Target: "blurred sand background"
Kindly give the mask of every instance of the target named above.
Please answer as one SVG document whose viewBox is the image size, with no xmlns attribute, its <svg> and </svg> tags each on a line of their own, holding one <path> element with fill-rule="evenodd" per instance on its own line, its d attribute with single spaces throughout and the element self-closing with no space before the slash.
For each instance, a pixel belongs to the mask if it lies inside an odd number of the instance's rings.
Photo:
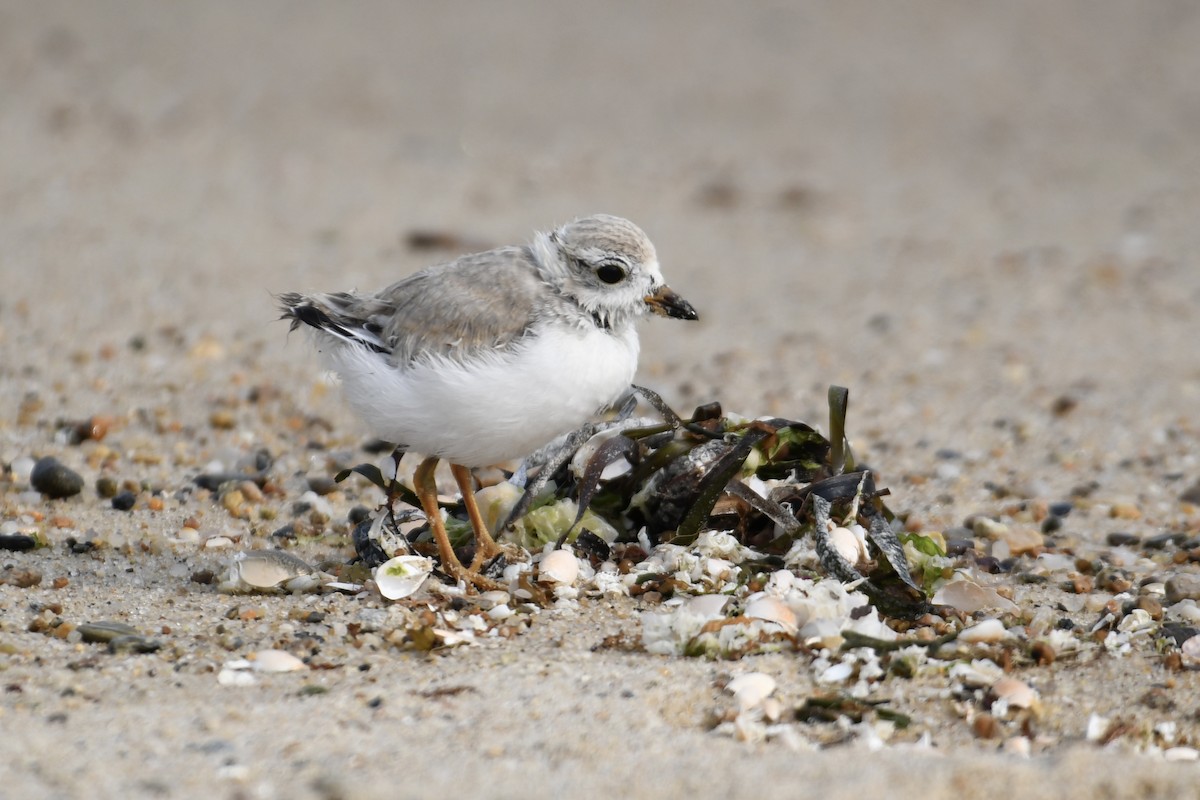
<svg viewBox="0 0 1200 800">
<path fill-rule="evenodd" d="M 893 505 L 939 528 L 994 506 L 994 490 L 1057 501 L 1092 480 L 1105 501 L 1137 504 L 1144 516 L 1119 525 L 1144 536 L 1181 521 L 1176 496 L 1196 479 L 1200 265 L 1200 6 L 1189 2 L 594 3 L 3 2 L 0 6 L 0 461 L 53 453 L 82 471 L 90 486 L 67 513 L 97 528 L 118 523 L 102 511 L 81 458 L 54 440 L 52 420 L 151 410 L 203 430 L 214 400 L 269 381 L 351 443 L 362 434 L 335 394 L 318 392 L 315 358 L 274 319 L 272 291 L 379 287 L 440 257 L 405 245 L 412 230 L 446 231 L 486 246 L 524 241 L 532 231 L 600 210 L 633 218 L 655 240 L 668 281 L 701 311 L 700 325 L 646 324 L 640 378 L 681 409 L 716 398 L 728 409 L 822 421 L 826 385 L 851 387 L 851 438 L 893 489 Z M 327 696 L 300 699 L 281 682 L 247 693 L 218 688 L 212 674 L 68 669 L 56 642 L 23 632 L 28 604 L 53 592 L 1 586 L 6 641 L 19 643 L 0 679 L 24 687 L 0 698 L 0 794 L 13 797 L 602 796 L 780 796 L 819 792 L 830 797 L 1162 796 L 1195 789 L 1194 769 L 1068 743 L 1030 761 L 996 755 L 964 726 L 939 730 L 936 755 L 840 748 L 813 755 L 712 737 L 700 725 L 723 665 L 590 651 L 603 635 L 630 627 L 627 609 L 536 622 L 527 637 L 430 659 L 376 653 L 370 674 L 344 670 Z M 167 549 L 96 594 L 72 581 L 94 614 L 167 604 L 177 627 L 219 620 L 230 601 L 167 573 L 180 556 Z M 1077 737 L 1106 694 L 1163 680 L 1156 666 L 1132 659 L 1076 674 Z M 207 448 L 289 447 L 284 426 L 200 434 L 189 446 Z M 803 684 L 785 657 L 765 657 L 752 667 Z M 469 684 L 469 692 L 430 702 L 409 689 Z M 167 514 L 142 520 L 145 535 L 168 535 L 182 519 Z M 1073 518 L 1079 535 L 1103 539 L 1115 522 Z M 18 420 L 17 408 L 31 391 L 45 403 L 35 423 Z M 1195 708 L 1195 679 L 1182 676 L 1179 708 Z M 953 471 L 935 471 L 939 449 L 960 452 Z M 381 694 L 401 698 L 376 711 L 363 700 Z M 38 553 L 5 556 L 5 563 L 37 564 Z"/>
</svg>

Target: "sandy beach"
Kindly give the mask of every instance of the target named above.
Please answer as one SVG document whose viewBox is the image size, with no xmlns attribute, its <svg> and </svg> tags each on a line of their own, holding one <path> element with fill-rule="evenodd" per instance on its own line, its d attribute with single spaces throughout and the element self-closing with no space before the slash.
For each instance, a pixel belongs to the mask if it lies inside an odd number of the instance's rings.
<svg viewBox="0 0 1200 800">
<path fill-rule="evenodd" d="M 0 524 L 46 546 L 0 552 L 0 793 L 4 797 L 795 797 L 1179 797 L 1196 795 L 1200 679 L 1164 631 L 1195 624 L 1170 601 L 1200 599 L 1200 365 L 1196 343 L 1200 290 L 1200 7 L 1184 2 L 851 3 L 564 3 L 0 2 Z M 880 680 L 870 695 L 913 720 L 874 747 L 862 730 L 796 721 L 797 740 L 742 741 L 713 728 L 732 703 L 724 687 L 734 674 L 767 673 L 786 709 L 821 691 L 808 653 L 776 652 L 730 661 L 647 654 L 639 645 L 643 615 L 661 610 L 640 597 L 591 597 L 523 617 L 503 634 L 428 653 L 389 644 L 385 601 L 340 593 L 228 596 L 215 586 L 236 551 L 276 546 L 270 534 L 288 522 L 325 532 L 289 545 L 311 563 L 349 560 L 346 515 L 381 498 L 361 481 L 313 496 L 341 466 L 378 458 L 301 335 L 288 336 L 271 295 L 284 291 L 373 289 L 458 252 L 526 241 L 537 231 L 598 211 L 629 217 L 653 238 L 669 282 L 701 312 L 695 325 L 653 319 L 642 327 L 639 378 L 682 412 L 715 399 L 728 411 L 825 423 L 826 386 L 850 388 L 849 437 L 912 530 L 957 531 L 975 515 L 1030 525 L 1069 566 L 1032 580 L 1032 556 L 995 578 L 1018 606 L 1070 619 L 1079 653 L 1011 672 L 1039 693 L 1038 713 L 977 724 L 985 708 L 935 675 Z M 273 487 L 244 514 L 193 483 L 215 464 L 238 470 L 268 452 Z M 250 687 L 218 680 L 228 663 L 271 648 L 306 657 L 303 672 L 258 675 Z M 159 644 L 155 653 L 112 652 L 65 632 L 98 620 L 125 622 Z M 28 466 L 48 455 L 84 478 L 81 493 L 53 500 L 29 488 Z M 102 477 L 134 497 L 126 512 L 96 487 Z M 1052 530 L 1043 521 L 1054 504 L 1071 504 Z M 1136 606 L 1152 621 L 1119 627 Z"/>
</svg>

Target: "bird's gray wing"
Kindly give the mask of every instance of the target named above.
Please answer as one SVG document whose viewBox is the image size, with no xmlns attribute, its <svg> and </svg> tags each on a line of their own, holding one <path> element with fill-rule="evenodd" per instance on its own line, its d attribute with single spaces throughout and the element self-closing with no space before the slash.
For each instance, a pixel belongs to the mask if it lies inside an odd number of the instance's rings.
<svg viewBox="0 0 1200 800">
<path fill-rule="evenodd" d="M 395 364 L 407 364 L 419 355 L 440 355 L 458 359 L 484 349 L 503 349 L 524 337 L 547 301 L 555 305 L 559 300 L 538 277 L 529 248 L 509 247 L 467 256 L 447 264 L 430 267 L 371 295 L 340 293 L 311 296 L 306 299 L 318 306 L 329 324 L 319 326 L 334 334 L 368 346 L 389 356 Z"/>
</svg>

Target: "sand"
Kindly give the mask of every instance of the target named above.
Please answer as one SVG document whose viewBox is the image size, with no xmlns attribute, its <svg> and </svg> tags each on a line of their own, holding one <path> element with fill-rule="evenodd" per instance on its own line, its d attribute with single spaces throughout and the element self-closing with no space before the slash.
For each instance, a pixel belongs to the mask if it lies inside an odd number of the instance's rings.
<svg viewBox="0 0 1200 800">
<path fill-rule="evenodd" d="M 716 663 L 595 648 L 610 634 L 639 635 L 637 601 L 597 601 L 536 616 L 524 635 L 428 655 L 367 647 L 331 657 L 331 669 L 265 677 L 254 688 L 218 686 L 220 663 L 296 635 L 330 638 L 329 627 L 288 620 L 295 607 L 353 615 L 355 599 L 338 596 L 231 598 L 189 578 L 232 555 L 168 541 L 198 514 L 202 532 L 262 538 L 272 527 L 231 518 L 215 501 L 177 494 L 204 465 L 270 449 L 287 494 L 272 501 L 285 512 L 334 453 L 354 455 L 365 434 L 325 383 L 306 344 L 274 319 L 272 291 L 378 287 L 445 255 L 407 246 L 411 231 L 445 232 L 484 246 L 525 240 L 532 231 L 600 210 L 633 218 L 655 239 L 668 281 L 702 313 L 700 324 L 647 323 L 639 378 L 681 409 L 717 398 L 728 410 L 823 421 L 826 385 L 851 388 L 851 439 L 893 491 L 888 503 L 934 530 L 1018 500 L 1063 501 L 1088 485 L 1088 507 L 1066 518 L 1069 537 L 1099 547 L 1111 532 L 1195 531 L 1200 516 L 1178 496 L 1196 481 L 1200 211 L 1200 11 L 1188 2 L 708 4 L 506 4 L 5 2 L 0 12 L 0 463 L 54 454 L 88 480 L 82 495 L 55 503 L 9 492 L 0 523 L 32 513 L 52 547 L 0 558 L 5 571 L 38 570 L 44 581 L 31 589 L 0 584 L 0 794 L 13 797 L 794 796 L 802 792 L 834 797 L 1180 796 L 1194 792 L 1194 765 L 1165 763 L 1133 735 L 1105 749 L 1084 739 L 1089 713 L 1179 726 L 1181 744 L 1197 742 L 1195 672 L 1171 673 L 1151 646 L 1026 672 L 1049 708 L 1032 759 L 1001 753 L 999 741 L 976 739 L 951 700 L 890 680 L 881 690 L 929 731 L 933 749 L 842 747 L 798 753 L 778 742 L 747 744 L 706 731 L 727 674 L 754 669 L 773 675 L 790 703 L 813 691 L 807 663 L 793 653 Z M 25 630 L 47 603 L 69 622 L 121 619 L 157 636 L 177 655 L 120 655 Z M 164 509 L 114 512 L 92 487 L 101 472 L 163 491 Z M 112 417 L 105 441 L 70 445 L 56 422 Z M 129 545 L 78 556 L 63 543 L 91 536 Z M 261 608 L 261 621 L 226 620 L 232 606 Z M 338 519 L 368 492 L 334 496 Z M 1156 686 L 1174 706 L 1140 702 Z M 306 557 L 345 555 L 311 544 Z"/>
</svg>

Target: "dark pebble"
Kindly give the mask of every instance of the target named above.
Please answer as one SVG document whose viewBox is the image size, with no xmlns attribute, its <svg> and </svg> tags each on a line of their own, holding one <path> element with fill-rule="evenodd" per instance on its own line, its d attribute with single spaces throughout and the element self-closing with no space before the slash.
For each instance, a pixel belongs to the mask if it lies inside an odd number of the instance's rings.
<svg viewBox="0 0 1200 800">
<path fill-rule="evenodd" d="M 70 536 L 65 542 L 66 546 L 71 553 L 77 555 L 89 553 L 94 550 L 97 546 L 95 542 L 90 540 L 80 541 Z"/>
<path fill-rule="evenodd" d="M 103 499 L 113 498 L 118 492 L 119 488 L 116 480 L 109 476 L 102 476 L 96 479 L 95 488 L 98 496 Z"/>
<path fill-rule="evenodd" d="M 1073 620 L 1067 617 L 1063 617 L 1058 620 L 1055 627 L 1062 630 L 1073 630 L 1076 626 Z"/>
<path fill-rule="evenodd" d="M 132 509 L 136 502 L 137 497 L 136 494 L 130 491 L 122 491 L 113 497 L 111 501 L 113 509 L 124 511 L 128 511 Z"/>
<path fill-rule="evenodd" d="M 1073 503 L 1063 501 L 1052 503 L 1048 506 L 1048 512 L 1053 515 L 1059 517 L 1067 517 L 1073 509 Z"/>
<path fill-rule="evenodd" d="M 1063 518 L 1055 515 L 1048 515 L 1042 522 L 1040 527 L 1043 534 L 1050 534 L 1059 531 L 1063 526 Z"/>
<path fill-rule="evenodd" d="M 1188 538 L 1185 534 L 1178 532 L 1167 532 L 1144 539 L 1143 546 L 1149 549 L 1162 549 L 1173 545 L 1177 546 Z"/>
<path fill-rule="evenodd" d="M 953 449 L 943 448 L 935 451 L 935 456 L 940 459 L 945 460 L 953 460 L 961 458 L 962 456 L 961 452 Z"/>
<path fill-rule="evenodd" d="M 351 525 L 357 525 L 369 519 L 372 513 L 370 509 L 361 505 L 356 505 L 350 509 L 348 516 L 348 520 Z"/>
<path fill-rule="evenodd" d="M 1167 637 L 1174 641 L 1176 646 L 1180 646 L 1189 639 L 1200 634 L 1200 628 L 1185 625 L 1181 623 L 1169 622 L 1162 626 L 1162 633 Z"/>
<path fill-rule="evenodd" d="M 958 538 L 946 538 L 946 552 L 948 556 L 959 556 L 974 548 L 974 543 L 972 539 Z"/>
<path fill-rule="evenodd" d="M 990 556 L 981 556 L 976 559 L 976 563 L 978 567 L 986 572 L 993 574 L 999 573 L 1004 571 L 1002 564 L 997 558 Z"/>
<path fill-rule="evenodd" d="M 30 483 L 33 489 L 50 498 L 65 498 L 81 493 L 84 483 L 82 476 L 64 465 L 53 457 L 44 457 L 35 464 L 30 477 Z"/>
<path fill-rule="evenodd" d="M 295 526 L 293 523 L 288 523 L 272 532 L 271 537 L 277 539 L 295 539 L 297 538 Z"/>
<path fill-rule="evenodd" d="M 34 537 L 24 534 L 5 534 L 0 536 L 0 550 L 16 551 L 21 552 L 35 549 L 37 545 L 37 541 Z"/>
<path fill-rule="evenodd" d="M 329 494 L 337 488 L 337 483 L 331 478 L 327 476 L 309 476 L 307 479 L 308 488 L 315 492 L 316 494 L 324 496 Z"/>
<path fill-rule="evenodd" d="M 111 639 L 108 643 L 108 649 L 110 653 L 135 653 L 142 654 L 155 652 L 162 647 L 161 642 L 138 635 L 126 635 Z"/>
<path fill-rule="evenodd" d="M 1195 505 L 1200 505 L 1200 482 L 1197 482 L 1183 492 L 1180 496 L 1180 500 Z"/>
<path fill-rule="evenodd" d="M 118 638 L 137 636 L 138 634 L 136 629 L 126 624 L 112 621 L 102 621 L 94 623 L 85 623 L 78 626 L 77 630 L 80 634 L 84 642 L 95 643 L 103 643 L 110 642 Z"/>
<path fill-rule="evenodd" d="M 1137 546 L 1141 541 L 1139 536 L 1126 532 L 1112 532 L 1107 535 L 1106 540 L 1107 544 L 1114 547 L 1123 546 Z"/>
<path fill-rule="evenodd" d="M 190 576 L 191 583 L 192 582 L 204 585 L 209 585 L 215 582 L 216 578 L 215 573 L 211 570 L 206 569 L 193 572 Z"/>
</svg>

